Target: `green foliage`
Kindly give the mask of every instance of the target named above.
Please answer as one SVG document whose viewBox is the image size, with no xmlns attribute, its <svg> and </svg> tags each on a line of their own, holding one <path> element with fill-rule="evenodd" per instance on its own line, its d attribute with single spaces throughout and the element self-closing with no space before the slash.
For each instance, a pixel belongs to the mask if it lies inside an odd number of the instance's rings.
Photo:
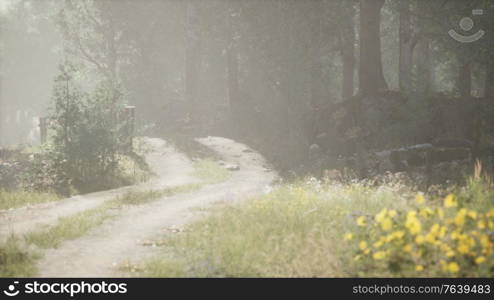
<svg viewBox="0 0 494 300">
<path fill-rule="evenodd" d="M 76 84 L 75 79 L 78 71 L 74 65 L 66 64 L 61 67 L 61 74 L 55 79 L 54 96 L 53 94 L 54 108 L 51 115 L 51 129 L 53 135 L 49 144 L 45 146 L 42 152 L 35 161 L 32 175 L 34 180 L 31 180 L 35 188 L 45 188 L 50 187 L 63 194 L 71 194 L 71 186 L 80 191 L 92 191 L 108 188 L 130 182 L 121 182 L 121 171 L 118 166 L 122 158 L 121 154 L 125 152 L 128 141 L 124 133 L 125 120 L 120 120 L 119 116 L 121 109 L 119 102 L 120 94 L 113 84 L 104 80 L 91 92 L 83 92 Z"/>
</svg>

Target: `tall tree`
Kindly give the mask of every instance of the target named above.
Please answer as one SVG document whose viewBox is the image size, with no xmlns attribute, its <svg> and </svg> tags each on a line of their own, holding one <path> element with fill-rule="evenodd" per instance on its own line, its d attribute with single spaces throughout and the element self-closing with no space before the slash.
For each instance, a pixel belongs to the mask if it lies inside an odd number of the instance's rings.
<svg viewBox="0 0 494 300">
<path fill-rule="evenodd" d="M 227 14 L 226 18 L 227 22 L 227 45 L 226 49 L 227 67 L 227 83 L 229 107 L 233 117 L 237 116 L 238 110 L 238 102 L 240 101 L 239 80 L 239 60 L 238 45 L 239 35 L 237 22 L 240 13 L 238 3 L 235 1 L 229 1 L 226 7 Z"/>
<path fill-rule="evenodd" d="M 83 0 L 78 1 L 70 0 L 65 0 L 63 9 L 60 12 L 58 21 L 65 41 L 65 53 L 81 60 L 92 66 L 115 86 L 119 80 L 118 75 L 118 63 L 120 53 L 118 43 L 118 37 L 122 35 L 116 28 L 123 28 L 122 24 L 118 24 L 115 15 L 119 5 L 122 4 L 115 1 L 105 1 Z"/>
<path fill-rule="evenodd" d="M 464 99 L 470 98 L 471 97 L 472 87 L 472 61 L 469 60 L 461 56 L 460 55 L 459 62 L 459 67 L 458 84 L 459 92 L 460 96 Z"/>
<path fill-rule="evenodd" d="M 341 38 L 341 53 L 343 64 L 342 89 L 342 98 L 347 99 L 353 96 L 354 92 L 354 85 L 355 63 L 356 63 L 355 56 L 355 43 L 356 37 L 354 25 L 355 11 L 355 7 L 353 1 L 345 2 L 344 11 L 344 17 L 342 21 Z"/>
<path fill-rule="evenodd" d="M 200 13 L 198 3 L 197 1 L 186 1 L 185 44 L 185 87 L 186 99 L 190 116 L 193 119 L 197 117 L 195 110 L 196 110 L 196 104 L 198 96 L 198 84 L 201 60 L 201 35 L 200 31 L 201 27 L 200 22 Z"/>
<path fill-rule="evenodd" d="M 490 98 L 494 101 L 494 63 L 490 62 L 486 67 L 485 87 L 485 97 Z"/>
<path fill-rule="evenodd" d="M 414 44 L 412 23 L 410 7 L 410 0 L 400 0 L 399 7 L 400 33 L 400 47 L 399 70 L 399 86 L 401 91 L 408 94 L 411 90 L 412 80 L 412 64 L 413 50 Z"/>
<path fill-rule="evenodd" d="M 372 95 L 381 90 L 387 89 L 387 84 L 384 77 L 382 63 L 380 26 L 381 22 L 381 10 L 386 0 L 360 0 L 360 63 L 359 80 L 360 88 L 359 90 L 361 95 Z"/>
</svg>

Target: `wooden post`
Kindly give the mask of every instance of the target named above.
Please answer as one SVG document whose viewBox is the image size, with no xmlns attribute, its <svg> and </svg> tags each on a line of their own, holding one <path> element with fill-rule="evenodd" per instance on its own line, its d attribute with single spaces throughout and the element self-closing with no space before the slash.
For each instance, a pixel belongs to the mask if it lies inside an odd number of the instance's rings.
<svg viewBox="0 0 494 300">
<path fill-rule="evenodd" d="M 127 149 L 130 153 L 131 152 L 133 148 L 133 140 L 135 133 L 135 106 L 125 106 L 125 113 L 127 120 L 127 128 L 128 142 Z"/>
<path fill-rule="evenodd" d="M 43 144 L 46 142 L 47 138 L 47 118 L 45 117 L 41 117 L 39 118 L 40 136 L 40 143 Z"/>
</svg>

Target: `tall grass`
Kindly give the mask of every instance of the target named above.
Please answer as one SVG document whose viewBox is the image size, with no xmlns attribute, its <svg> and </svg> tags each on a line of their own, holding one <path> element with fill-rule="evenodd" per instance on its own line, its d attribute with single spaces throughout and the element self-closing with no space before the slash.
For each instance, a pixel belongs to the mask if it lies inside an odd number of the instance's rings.
<svg viewBox="0 0 494 300">
<path fill-rule="evenodd" d="M 235 206 L 225 206 L 215 210 L 211 216 L 191 225 L 179 235 L 169 238 L 161 254 L 138 268 L 143 270 L 142 276 L 169 277 L 326 277 L 369 276 L 354 259 L 355 247 L 352 243 L 345 242 L 343 238 L 347 232 L 354 232 L 358 230 L 357 219 L 363 216 L 370 220 L 384 208 L 398 211 L 402 214 L 414 209 L 416 190 L 399 182 L 389 182 L 385 185 L 377 186 L 363 182 L 357 182 L 346 184 L 318 182 L 314 179 L 303 182 L 281 186 L 269 194 Z M 460 195 L 457 200 L 472 207 L 487 207 L 493 203 L 494 190 L 482 179 L 472 179 L 467 186 L 455 188 Z M 390 275 L 383 273 L 379 276 Z"/>
</svg>

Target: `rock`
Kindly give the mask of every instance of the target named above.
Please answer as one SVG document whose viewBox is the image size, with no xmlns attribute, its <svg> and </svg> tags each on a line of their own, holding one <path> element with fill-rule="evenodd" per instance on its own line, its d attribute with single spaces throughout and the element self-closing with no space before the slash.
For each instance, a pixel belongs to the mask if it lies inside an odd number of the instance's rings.
<svg viewBox="0 0 494 300">
<path fill-rule="evenodd" d="M 320 157 L 322 153 L 321 148 L 318 144 L 311 144 L 309 148 L 309 158 L 312 159 L 316 159 Z"/>
<path fill-rule="evenodd" d="M 236 164 L 231 164 L 223 166 L 226 167 L 224 168 L 230 171 L 236 171 L 240 170 L 240 166 Z"/>
<path fill-rule="evenodd" d="M 252 150 L 247 148 L 247 149 L 242 150 L 243 153 L 251 153 L 255 151 Z"/>
<path fill-rule="evenodd" d="M 312 144 L 309 149 L 311 150 L 309 151 L 318 151 L 320 148 L 321 147 L 317 144 Z"/>
</svg>

